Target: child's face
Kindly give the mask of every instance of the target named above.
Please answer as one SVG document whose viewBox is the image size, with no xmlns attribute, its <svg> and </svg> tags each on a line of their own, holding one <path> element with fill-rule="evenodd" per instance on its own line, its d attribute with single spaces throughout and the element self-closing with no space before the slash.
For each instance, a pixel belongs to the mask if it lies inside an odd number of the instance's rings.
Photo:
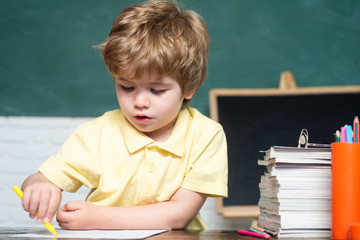
<svg viewBox="0 0 360 240">
<path fill-rule="evenodd" d="M 144 133 L 155 141 L 164 141 L 170 136 L 183 102 L 184 98 L 189 99 L 194 95 L 192 94 L 183 95 L 180 87 L 176 80 L 168 76 L 159 77 L 155 74 L 145 74 L 140 79 L 132 80 L 121 77 L 115 77 L 115 83 L 118 101 L 121 108 L 125 116 L 132 125 L 140 131 Z"/>
</svg>

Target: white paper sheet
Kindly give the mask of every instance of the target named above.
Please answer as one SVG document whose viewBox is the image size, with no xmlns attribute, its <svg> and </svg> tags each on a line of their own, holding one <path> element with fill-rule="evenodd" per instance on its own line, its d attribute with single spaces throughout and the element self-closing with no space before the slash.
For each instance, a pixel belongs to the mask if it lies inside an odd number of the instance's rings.
<svg viewBox="0 0 360 240">
<path fill-rule="evenodd" d="M 169 230 L 70 230 L 56 229 L 58 235 L 57 237 L 48 231 L 46 230 L 42 230 L 37 232 L 21 234 L 11 235 L 11 237 L 17 237 L 38 238 L 89 238 L 94 238 L 101 239 L 99 238 L 108 239 L 142 239 L 158 234 L 168 231 Z"/>
</svg>

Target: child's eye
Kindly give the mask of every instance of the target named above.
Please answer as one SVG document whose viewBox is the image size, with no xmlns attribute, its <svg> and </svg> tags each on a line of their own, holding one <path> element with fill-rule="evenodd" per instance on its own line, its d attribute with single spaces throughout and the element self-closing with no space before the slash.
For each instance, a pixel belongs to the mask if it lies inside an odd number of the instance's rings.
<svg viewBox="0 0 360 240">
<path fill-rule="evenodd" d="M 128 92 L 130 92 L 134 90 L 134 87 L 128 87 L 121 85 L 120 85 L 123 91 Z"/>
<path fill-rule="evenodd" d="M 159 95 L 165 92 L 165 90 L 163 90 L 151 89 L 151 92 L 156 95 Z"/>
</svg>

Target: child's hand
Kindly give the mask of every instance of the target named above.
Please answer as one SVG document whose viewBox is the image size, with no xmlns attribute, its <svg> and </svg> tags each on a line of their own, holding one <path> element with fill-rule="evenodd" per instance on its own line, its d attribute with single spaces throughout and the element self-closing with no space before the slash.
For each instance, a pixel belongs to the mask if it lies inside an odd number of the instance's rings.
<svg viewBox="0 0 360 240">
<path fill-rule="evenodd" d="M 27 178 L 22 186 L 23 190 L 23 196 L 22 201 L 23 207 L 25 211 L 29 212 L 29 216 L 33 219 L 36 217 L 38 223 L 46 222 L 50 222 L 60 205 L 62 196 L 61 189 L 52 183 L 47 179 L 40 173 L 37 173 Z"/>
<path fill-rule="evenodd" d="M 68 202 L 61 208 L 59 210 L 57 214 L 57 220 L 61 228 L 66 229 L 95 229 L 97 220 L 102 216 L 96 211 L 101 208 L 91 203 L 86 201 L 78 200 L 80 201 L 72 201 Z"/>
</svg>

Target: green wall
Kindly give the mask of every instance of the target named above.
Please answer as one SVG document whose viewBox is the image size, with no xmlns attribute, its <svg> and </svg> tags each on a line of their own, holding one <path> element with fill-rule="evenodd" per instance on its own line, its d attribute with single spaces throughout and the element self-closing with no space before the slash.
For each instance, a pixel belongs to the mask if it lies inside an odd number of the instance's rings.
<svg viewBox="0 0 360 240">
<path fill-rule="evenodd" d="M 299 87 L 314 86 L 359 85 L 360 53 L 360 1 L 354 0 L 224 0 L 184 0 L 182 4 L 199 12 L 207 23 L 211 38 L 210 58 L 207 79 L 193 100 L 192 105 L 208 115 L 208 91 L 212 88 L 278 88 L 280 73 L 287 70 L 292 71 Z M 117 108 L 117 104 L 111 76 L 107 72 L 99 52 L 91 47 L 100 43 L 106 38 L 113 20 L 122 8 L 138 1 L 110 0 L 103 1 L 87 0 L 0 0 L 0 115 L 81 116 L 97 116 L 108 110 Z"/>
</svg>

